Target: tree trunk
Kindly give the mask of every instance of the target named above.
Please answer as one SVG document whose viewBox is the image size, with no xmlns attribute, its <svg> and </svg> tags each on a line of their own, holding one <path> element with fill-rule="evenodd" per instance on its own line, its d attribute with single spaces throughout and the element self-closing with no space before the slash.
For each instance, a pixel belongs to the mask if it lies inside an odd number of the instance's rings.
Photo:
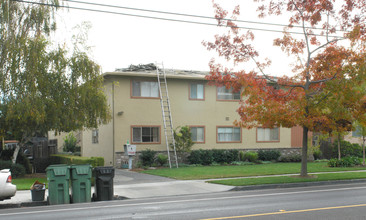
<svg viewBox="0 0 366 220">
<path fill-rule="evenodd" d="M 341 157 L 341 144 L 340 143 L 341 139 L 341 135 L 342 134 L 338 133 L 338 158 L 340 161 Z"/>
<path fill-rule="evenodd" d="M 363 141 L 362 145 L 363 153 L 363 166 L 365 166 L 365 142 L 366 136 L 363 136 Z"/>
<path fill-rule="evenodd" d="M 17 157 L 20 149 L 20 144 L 17 144 L 17 145 L 15 149 L 13 154 L 12 163 L 15 164 L 16 162 Z"/>
<path fill-rule="evenodd" d="M 305 177 L 308 175 L 307 170 L 307 160 L 308 142 L 308 128 L 305 126 L 303 126 L 303 135 L 302 152 L 301 168 L 301 172 L 300 176 Z"/>
</svg>

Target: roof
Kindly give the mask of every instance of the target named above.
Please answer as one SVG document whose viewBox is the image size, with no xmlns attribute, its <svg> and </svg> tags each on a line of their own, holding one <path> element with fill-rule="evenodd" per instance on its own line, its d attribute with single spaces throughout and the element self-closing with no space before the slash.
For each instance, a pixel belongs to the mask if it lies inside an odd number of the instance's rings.
<svg viewBox="0 0 366 220">
<path fill-rule="evenodd" d="M 126 68 L 121 68 L 117 69 L 113 72 L 107 72 L 103 74 L 103 77 L 114 76 L 129 76 L 150 77 L 156 77 L 157 75 L 157 67 L 153 64 L 140 65 L 142 64 L 138 65 L 130 65 L 130 67 Z M 185 70 L 169 69 L 165 69 L 166 77 L 169 78 L 182 79 L 186 79 L 205 80 L 205 76 L 209 74 L 209 72 L 207 71 L 201 71 Z M 164 71 L 165 70 L 159 69 L 160 71 Z"/>
</svg>

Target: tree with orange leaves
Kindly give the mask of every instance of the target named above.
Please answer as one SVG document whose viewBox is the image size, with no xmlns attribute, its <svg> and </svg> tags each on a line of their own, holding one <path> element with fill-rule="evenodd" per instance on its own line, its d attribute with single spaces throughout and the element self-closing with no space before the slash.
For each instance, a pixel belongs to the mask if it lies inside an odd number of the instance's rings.
<svg viewBox="0 0 366 220">
<path fill-rule="evenodd" d="M 288 24 L 283 31 L 283 37 L 274 40 L 274 46 L 280 47 L 282 51 L 290 57 L 295 57 L 293 76 L 274 77 L 266 71 L 272 62 L 267 58 L 260 62 L 260 54 L 253 45 L 254 35 L 250 30 L 243 34 L 236 21 L 241 12 L 239 6 L 235 7 L 230 18 L 228 18 L 228 12 L 214 2 L 215 16 L 219 26 L 229 29 L 227 33 L 222 35 L 216 35 L 214 42 L 202 42 L 208 50 L 214 50 L 222 57 L 238 66 L 251 61 L 256 65 L 256 69 L 245 69 L 237 71 L 227 68 L 213 60 L 210 63 L 210 75 L 206 77 L 213 84 L 242 91 L 243 100 L 238 110 L 240 121 L 235 121 L 236 124 L 249 129 L 257 126 L 274 127 L 291 127 L 299 125 L 303 127 L 303 134 L 301 176 L 307 176 L 307 169 L 308 131 L 318 131 L 335 130 L 341 121 L 353 120 L 358 114 L 365 114 L 365 109 L 360 107 L 360 101 L 365 95 L 364 91 L 356 91 L 365 80 L 366 72 L 366 19 L 364 15 L 366 11 L 366 2 L 362 0 L 337 0 L 301 0 L 253 0 L 260 4 L 257 9 L 259 17 L 272 16 L 287 16 Z M 348 113 L 343 115 L 335 109 L 340 101 L 344 104 L 341 110 Z M 291 30 L 295 28 L 301 28 L 301 35 L 297 35 Z"/>
</svg>

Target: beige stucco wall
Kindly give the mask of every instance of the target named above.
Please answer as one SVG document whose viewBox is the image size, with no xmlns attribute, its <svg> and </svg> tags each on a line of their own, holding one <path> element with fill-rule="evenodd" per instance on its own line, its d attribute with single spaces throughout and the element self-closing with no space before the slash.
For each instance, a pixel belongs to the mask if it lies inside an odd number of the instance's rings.
<svg viewBox="0 0 366 220">
<path fill-rule="evenodd" d="M 89 157 L 104 157 L 105 165 L 109 166 L 114 164 L 113 141 L 113 114 L 114 116 L 113 107 L 113 86 L 112 82 L 107 81 L 104 86 L 106 97 L 111 110 L 112 115 L 112 119 L 109 124 L 104 125 L 100 125 L 98 129 L 99 131 L 98 143 L 92 143 L 92 130 L 83 130 L 83 139 L 82 146 L 81 150 L 82 156 Z"/>
<path fill-rule="evenodd" d="M 174 127 L 182 126 L 186 125 L 191 126 L 205 126 L 205 143 L 195 144 L 193 149 L 208 148 L 224 149 L 235 148 L 239 149 L 262 148 L 291 148 L 291 129 L 280 128 L 280 142 L 260 143 L 256 143 L 256 129 L 247 130 L 242 128 L 242 143 L 216 143 L 216 130 L 217 126 L 232 126 L 234 120 L 239 119 L 236 109 L 240 106 L 237 101 L 216 101 L 216 87 L 205 85 L 205 101 L 189 100 L 189 86 L 191 82 L 201 82 L 196 80 L 168 79 L 168 85 L 172 116 Z M 137 144 L 137 150 L 140 151 L 148 148 L 160 151 L 166 150 L 165 140 L 162 117 L 160 99 L 142 98 L 131 98 L 131 79 L 155 80 L 155 78 L 124 76 L 123 77 L 107 79 L 106 82 L 117 81 L 114 91 L 115 133 L 115 152 L 123 151 L 123 146 L 128 140 L 131 144 L 131 125 L 142 125 L 161 126 L 161 144 Z M 119 111 L 123 111 L 123 115 L 116 115 Z M 99 137 L 104 138 L 101 133 Z"/>
<path fill-rule="evenodd" d="M 348 133 L 350 134 L 345 135 L 344 140 L 348 141 L 352 143 L 356 143 L 360 145 L 361 147 L 363 143 L 362 144 L 363 140 L 362 142 L 362 137 L 354 137 L 352 136 L 352 132 Z"/>
<path fill-rule="evenodd" d="M 104 157 L 105 161 L 105 165 L 115 165 L 114 156 L 116 152 L 122 152 L 124 144 L 128 141 L 131 143 L 131 126 L 135 125 L 140 126 L 160 126 L 160 144 L 136 144 L 138 151 L 149 149 L 160 151 L 166 151 L 164 130 L 162 118 L 160 99 L 156 98 L 131 98 L 131 80 L 156 80 L 156 77 L 118 76 L 109 76 L 105 78 L 105 91 L 112 114 L 112 119 L 110 123 L 99 126 L 99 143 L 95 144 L 92 143 L 92 134 L 91 130 L 86 130 L 82 131 L 82 138 L 81 147 L 82 155 L 87 157 L 96 156 Z M 192 149 L 229 149 L 286 148 L 291 148 L 291 129 L 284 128 L 280 128 L 280 142 L 256 143 L 256 129 L 242 129 L 242 139 L 241 143 L 217 143 L 216 138 L 217 126 L 233 126 L 233 122 L 239 117 L 236 111 L 239 106 L 238 101 L 220 101 L 216 100 L 216 87 L 205 84 L 205 97 L 204 101 L 194 100 L 189 100 L 189 87 L 192 82 L 207 82 L 202 79 L 168 79 L 168 87 L 174 128 L 181 126 L 205 126 L 205 143 L 196 143 Z M 62 141 L 63 136 L 59 136 L 58 139 Z M 63 144 L 59 142 L 59 146 Z"/>
</svg>

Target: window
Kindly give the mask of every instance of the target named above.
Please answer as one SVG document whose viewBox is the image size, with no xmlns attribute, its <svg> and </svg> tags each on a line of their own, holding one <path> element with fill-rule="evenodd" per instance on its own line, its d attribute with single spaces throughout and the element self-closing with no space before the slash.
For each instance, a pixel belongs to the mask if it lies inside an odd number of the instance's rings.
<svg viewBox="0 0 366 220">
<path fill-rule="evenodd" d="M 232 92 L 233 89 L 232 88 L 228 89 L 227 88 L 223 86 L 224 87 L 217 87 L 217 99 L 220 100 L 240 100 L 240 91 L 236 92 Z"/>
<path fill-rule="evenodd" d="M 361 137 L 362 136 L 361 133 L 362 135 L 361 127 L 360 126 L 356 126 L 356 128 L 353 132 L 352 130 L 352 137 Z"/>
<path fill-rule="evenodd" d="M 140 127 L 133 127 L 132 130 L 132 142 L 135 143 L 159 143 L 160 141 L 160 127 L 146 127 L 142 126 Z"/>
<path fill-rule="evenodd" d="M 99 137 L 99 130 L 97 129 L 93 129 L 92 132 L 92 143 L 95 144 L 99 142 L 99 139 L 98 141 Z"/>
<path fill-rule="evenodd" d="M 196 143 L 204 143 L 205 141 L 205 129 L 204 127 L 194 126 L 195 127 L 190 127 L 192 141 Z"/>
<path fill-rule="evenodd" d="M 279 128 L 257 128 L 257 141 L 260 142 L 268 142 L 279 141 Z"/>
<path fill-rule="evenodd" d="M 132 97 L 152 97 L 157 98 L 159 97 L 158 82 L 146 81 L 132 81 Z"/>
<path fill-rule="evenodd" d="M 190 97 L 189 97 L 190 99 L 199 100 L 203 100 L 204 98 L 204 85 L 202 84 L 191 84 L 190 87 Z"/>
<path fill-rule="evenodd" d="M 217 130 L 217 142 L 241 142 L 241 128 L 237 127 L 218 127 Z"/>
</svg>

